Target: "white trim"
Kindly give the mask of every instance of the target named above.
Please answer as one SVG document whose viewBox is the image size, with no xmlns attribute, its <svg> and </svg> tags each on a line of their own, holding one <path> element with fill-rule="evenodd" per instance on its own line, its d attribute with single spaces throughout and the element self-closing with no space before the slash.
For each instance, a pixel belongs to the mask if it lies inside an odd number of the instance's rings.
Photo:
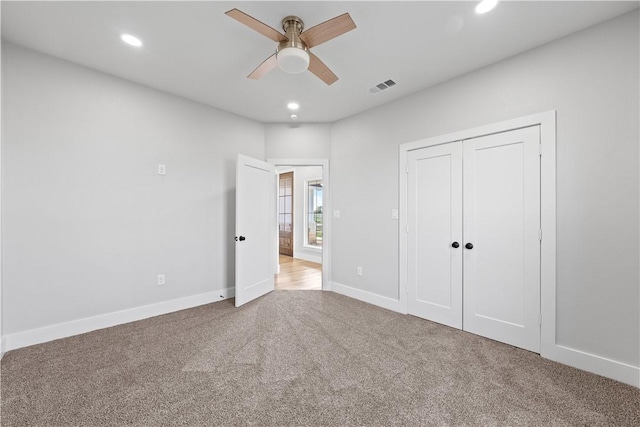
<svg viewBox="0 0 640 427">
<path fill-rule="evenodd" d="M 541 274 L 540 305 L 541 323 L 541 356 L 549 359 L 556 345 L 556 259 L 556 212 L 556 111 L 546 113 L 539 121 L 541 146 L 542 151 L 541 158 L 541 202 L 540 206 L 541 212 L 541 228 L 542 232 L 541 249 Z"/>
<path fill-rule="evenodd" d="M 309 252 L 306 253 L 302 251 L 294 251 L 294 258 L 303 260 L 314 263 L 321 264 L 322 264 L 322 257 L 321 250 L 318 250 L 318 254 L 308 253 Z"/>
<path fill-rule="evenodd" d="M 4 355 L 5 351 L 2 316 L 3 308 L 2 310 L 3 300 L 3 281 L 2 279 L 3 275 L 2 270 L 3 250 L 3 241 L 4 215 L 2 191 L 3 186 L 2 183 L 2 175 L 3 177 L 2 167 L 3 159 L 2 148 L 3 144 L 0 143 L 0 360 Z M 2 85 L 0 85 L 0 99 L 2 99 Z M 0 129 L 2 128 L 1 117 L 0 118 Z M 1 55 L 1 43 L 0 45 L 0 57 Z"/>
<path fill-rule="evenodd" d="M 442 144 L 455 141 L 474 138 L 532 126 L 546 124 L 555 124 L 555 119 L 556 113 L 554 109 L 550 111 L 513 119 L 473 128 L 411 142 L 400 144 L 400 153 L 414 150 L 430 146 Z M 553 133 L 555 142 L 555 128 Z"/>
<path fill-rule="evenodd" d="M 11 334 L 4 337 L 5 350 L 8 351 L 20 348 L 97 330 L 144 319 L 227 299 L 234 296 L 234 288 L 226 288 L 219 290 L 138 307 L 61 323 Z"/>
<path fill-rule="evenodd" d="M 331 290 L 336 293 L 340 294 L 371 304 L 390 310 L 404 314 L 406 314 L 406 307 L 403 306 L 400 300 L 383 296 L 359 289 L 335 282 L 331 282 Z"/>
<path fill-rule="evenodd" d="M 407 176 L 406 172 L 408 152 L 417 149 L 526 127 L 539 125 L 542 152 L 541 163 L 541 226 L 544 236 L 541 242 L 541 356 L 568 365 L 614 379 L 638 387 L 640 382 L 640 368 L 558 344 L 556 334 L 556 111 L 550 111 L 523 117 L 403 144 L 399 148 L 399 207 L 400 211 L 399 224 L 399 296 L 402 306 L 406 311 L 407 303 L 406 297 L 407 277 L 407 236 L 405 232 L 407 225 Z"/>
<path fill-rule="evenodd" d="M 624 363 L 569 347 L 557 344 L 553 348 L 547 351 L 543 357 L 564 364 L 613 379 L 636 387 L 640 387 L 640 368 Z"/>
<path fill-rule="evenodd" d="M 323 188 L 323 212 L 331 212 L 331 195 L 330 176 L 329 159 L 324 158 L 310 159 L 267 159 L 267 163 L 271 163 L 275 166 L 321 166 L 323 170 L 322 172 Z M 331 215 L 323 215 L 323 236 L 322 259 L 322 290 L 328 291 L 331 290 Z"/>
</svg>

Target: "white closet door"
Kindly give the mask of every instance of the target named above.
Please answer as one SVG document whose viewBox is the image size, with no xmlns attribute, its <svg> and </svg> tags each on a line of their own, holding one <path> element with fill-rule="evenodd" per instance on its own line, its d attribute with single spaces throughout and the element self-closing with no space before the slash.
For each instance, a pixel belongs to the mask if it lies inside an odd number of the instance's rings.
<svg viewBox="0 0 640 427">
<path fill-rule="evenodd" d="M 408 153 L 408 289 L 408 313 L 459 329 L 462 328 L 462 153 L 462 142 L 456 142 L 422 149 Z"/>
<path fill-rule="evenodd" d="M 535 352 L 540 352 L 540 243 L 539 239 L 540 213 L 539 127 L 536 126 L 468 140 L 463 142 L 464 230 L 463 266 L 464 284 L 464 330 Z"/>
</svg>

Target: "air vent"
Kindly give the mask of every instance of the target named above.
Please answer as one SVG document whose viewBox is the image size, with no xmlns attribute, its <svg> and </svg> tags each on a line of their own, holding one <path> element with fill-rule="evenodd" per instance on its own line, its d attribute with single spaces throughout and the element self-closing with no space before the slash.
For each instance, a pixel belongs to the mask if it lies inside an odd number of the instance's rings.
<svg viewBox="0 0 640 427">
<path fill-rule="evenodd" d="M 396 85 L 396 84 L 397 83 L 390 79 L 388 80 L 378 84 L 375 86 L 369 89 L 369 92 L 376 94 L 387 89 Z"/>
</svg>

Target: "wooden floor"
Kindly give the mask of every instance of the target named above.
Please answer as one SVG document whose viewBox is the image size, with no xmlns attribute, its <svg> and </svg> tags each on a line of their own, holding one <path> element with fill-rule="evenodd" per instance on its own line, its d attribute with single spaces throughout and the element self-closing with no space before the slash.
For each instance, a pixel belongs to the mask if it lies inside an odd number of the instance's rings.
<svg viewBox="0 0 640 427">
<path fill-rule="evenodd" d="M 284 255 L 279 255 L 280 273 L 276 275 L 275 282 L 275 289 L 280 290 L 320 290 L 322 286 L 322 271 L 321 264 L 311 262 Z"/>
</svg>

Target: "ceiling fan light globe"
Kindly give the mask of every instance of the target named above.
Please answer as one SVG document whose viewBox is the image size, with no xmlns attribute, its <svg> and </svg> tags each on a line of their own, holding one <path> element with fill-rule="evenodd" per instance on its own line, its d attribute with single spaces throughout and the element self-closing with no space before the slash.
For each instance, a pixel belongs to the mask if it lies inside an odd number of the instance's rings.
<svg viewBox="0 0 640 427">
<path fill-rule="evenodd" d="M 309 65 L 310 59 L 309 54 L 303 49 L 292 47 L 288 47 L 279 50 L 276 56 L 279 68 L 288 73 L 301 73 L 307 70 Z"/>
</svg>

